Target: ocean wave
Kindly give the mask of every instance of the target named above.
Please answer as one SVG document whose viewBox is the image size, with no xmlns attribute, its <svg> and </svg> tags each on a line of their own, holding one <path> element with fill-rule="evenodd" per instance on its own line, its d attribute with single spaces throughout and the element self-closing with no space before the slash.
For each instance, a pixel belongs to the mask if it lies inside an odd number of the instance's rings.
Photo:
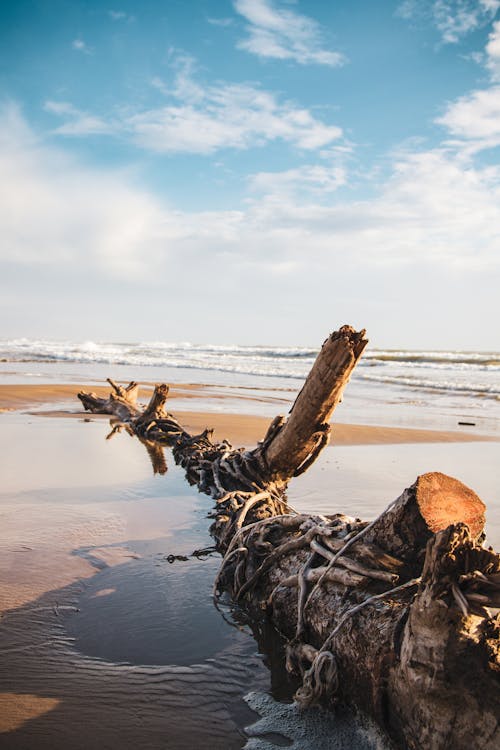
<svg viewBox="0 0 500 750">
<path fill-rule="evenodd" d="M 227 373 L 262 376 L 278 376 L 288 378 L 301 378 L 306 375 L 317 353 L 309 349 L 286 348 L 272 349 L 265 347 L 251 347 L 220 345 L 197 345 L 189 343 L 176 344 L 159 342 L 133 343 L 107 343 L 87 342 L 80 344 L 69 342 L 35 341 L 22 339 L 18 340 L 0 342 L 0 358 L 6 361 L 79 363 L 112 365 L 128 365 L 144 367 L 163 367 L 205 370 L 214 370 Z"/>
<path fill-rule="evenodd" d="M 259 377 L 304 378 L 310 369 L 318 350 L 306 347 L 284 347 L 207 344 L 196 344 L 189 342 L 98 342 L 90 340 L 79 342 L 22 338 L 0 341 L 0 359 L 6 361 L 79 363 L 118 366 L 181 368 L 189 370 L 205 370 Z M 435 390 L 498 398 L 500 394 L 500 352 L 484 352 L 386 350 L 368 349 L 354 372 L 354 379 L 390 384 L 414 390 Z"/>
<path fill-rule="evenodd" d="M 22 357 L 62 360 L 93 360 L 118 356 L 125 358 L 140 357 L 153 360 L 169 358 L 174 355 L 190 358 L 197 355 L 209 357 L 234 356 L 253 359 L 313 359 L 319 350 L 302 347 L 279 347 L 226 345 L 161 342 L 98 342 L 88 341 L 81 343 L 62 341 L 58 342 L 42 340 L 15 339 L 0 341 L 0 355 L 6 359 Z"/>
<path fill-rule="evenodd" d="M 0 340 L 0 355 L 4 358 L 16 359 L 20 356 L 34 358 L 71 360 L 90 359 L 115 356 L 123 358 L 139 356 L 153 360 L 164 359 L 174 354 L 188 358 L 197 354 L 201 356 L 234 356 L 246 359 L 313 359 L 320 349 L 305 347 L 296 347 L 225 344 L 196 344 L 189 342 L 165 342 L 161 341 L 141 342 L 99 342 L 89 341 L 81 342 L 21 339 Z M 495 367 L 500 368 L 500 352 L 491 352 L 386 350 L 370 348 L 364 352 L 360 365 L 373 365 L 377 363 L 395 363 L 419 365 L 459 365 Z"/>
<path fill-rule="evenodd" d="M 417 390 L 431 390 L 435 391 L 459 393 L 482 397 L 487 397 L 500 400 L 500 383 L 487 383 L 455 381 L 440 381 L 439 379 L 421 378 L 398 375 L 383 375 L 359 374 L 358 371 L 357 377 L 362 380 L 405 387 Z"/>
<path fill-rule="evenodd" d="M 496 367 L 500 368 L 500 353 L 492 352 L 429 351 L 369 350 L 364 354 L 364 358 L 372 361 L 384 363 L 391 362 L 428 365 L 426 364 L 439 365 L 468 365 L 477 366 Z"/>
</svg>

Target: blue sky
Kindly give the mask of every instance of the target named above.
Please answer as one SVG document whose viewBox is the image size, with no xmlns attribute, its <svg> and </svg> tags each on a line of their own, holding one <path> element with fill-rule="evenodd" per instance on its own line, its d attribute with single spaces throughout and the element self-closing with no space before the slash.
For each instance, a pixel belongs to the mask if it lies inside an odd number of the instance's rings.
<svg viewBox="0 0 500 750">
<path fill-rule="evenodd" d="M 338 0 L 334 2 L 267 0 L 149 0 L 112 3 L 17 0 L 0 8 L 0 280 L 3 335 L 110 340 L 191 340 L 196 342 L 314 344 L 345 321 L 367 329 L 374 346 L 433 348 L 500 348 L 497 326 L 500 309 L 500 0 Z"/>
</svg>

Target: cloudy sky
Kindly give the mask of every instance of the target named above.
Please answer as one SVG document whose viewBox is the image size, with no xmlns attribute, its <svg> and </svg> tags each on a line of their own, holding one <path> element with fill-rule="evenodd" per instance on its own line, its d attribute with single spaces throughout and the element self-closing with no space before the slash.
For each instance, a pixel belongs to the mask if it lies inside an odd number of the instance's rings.
<svg viewBox="0 0 500 750">
<path fill-rule="evenodd" d="M 373 345 L 381 347 L 500 349 L 500 0 L 129 0 L 108 4 L 103 0 L 17 0 L 0 8 L 0 335 L 105 340 L 160 340 L 223 343 L 318 344 L 329 331 L 346 322 L 367 329 Z"/>
</svg>

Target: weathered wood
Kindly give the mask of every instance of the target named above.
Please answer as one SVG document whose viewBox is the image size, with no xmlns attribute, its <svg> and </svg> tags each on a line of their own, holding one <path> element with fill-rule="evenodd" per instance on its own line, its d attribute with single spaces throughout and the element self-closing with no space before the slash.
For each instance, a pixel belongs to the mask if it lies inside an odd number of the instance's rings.
<svg viewBox="0 0 500 750">
<path fill-rule="evenodd" d="M 137 398 L 139 390 L 139 384 L 132 380 L 126 388 L 115 383 L 111 378 L 106 379 L 110 384 L 113 390 L 107 399 L 99 397 L 94 393 L 89 393 L 82 391 L 77 394 L 85 410 L 93 413 L 115 415 L 124 421 L 128 421 L 134 416 L 138 416 L 142 413 L 142 409 L 137 406 Z"/>
<path fill-rule="evenodd" d="M 474 596 L 494 604 L 500 557 L 481 546 L 468 529 L 464 524 L 452 525 L 437 534 L 428 531 L 420 540 L 408 533 L 408 542 L 398 546 L 405 564 L 397 564 L 399 579 L 385 582 L 368 577 L 342 578 L 342 559 L 373 548 L 364 539 L 382 529 L 375 548 L 383 560 L 386 540 L 392 540 L 390 529 L 394 524 L 394 536 L 401 538 L 401 522 L 405 507 L 417 528 L 426 522 L 417 500 L 431 487 L 438 501 L 452 486 L 456 505 L 463 499 L 474 517 L 483 515 L 484 505 L 474 493 L 456 480 L 436 472 L 420 477 L 374 524 L 354 525 L 357 541 L 348 546 L 351 523 L 337 524 L 334 519 L 315 520 L 309 529 L 304 521 L 298 529 L 291 527 L 278 536 L 274 528 L 274 545 L 247 581 L 242 580 L 241 559 L 248 569 L 257 554 L 254 542 L 261 523 L 242 531 L 237 540 L 237 550 L 223 567 L 218 587 L 226 587 L 255 613 L 266 605 L 268 617 L 289 639 L 289 665 L 304 676 L 305 684 L 297 696 L 303 704 L 316 700 L 353 703 L 377 719 L 402 747 L 440 749 L 449 748 L 495 748 L 500 739 L 499 726 L 491 724 L 494 713 L 500 714 L 498 635 L 499 620 L 485 610 L 473 613 Z M 479 697 L 485 690 L 489 730 L 476 746 L 469 739 L 483 719 Z M 473 663 L 474 686 L 468 686 L 462 656 L 466 651 Z M 470 701 L 475 708 L 467 710 L 467 721 L 453 722 L 449 719 Z M 452 591 L 458 587 L 469 606 L 465 616 Z M 418 685 L 423 673 L 432 676 L 432 690 Z M 316 662 L 304 659 L 304 642 L 314 650 Z M 427 639 L 426 662 L 419 649 L 422 639 Z M 332 557 L 329 547 L 340 555 L 335 566 L 329 567 Z M 441 711 L 434 715 L 437 692 Z M 424 715 L 426 742 L 421 742 Z M 441 541 L 438 554 L 434 546 L 438 537 Z M 436 605 L 441 619 L 432 611 Z M 311 551 L 318 556 L 311 561 Z M 448 718 L 441 727 L 441 717 Z M 476 592 L 467 590 L 473 584 Z"/>
<path fill-rule="evenodd" d="M 490 600 L 488 578 L 493 579 L 499 568 L 499 556 L 479 545 L 464 524 L 455 524 L 436 534 L 428 542 L 421 583 L 415 601 L 409 610 L 407 622 L 400 638 L 398 658 L 393 661 L 387 679 L 387 717 L 392 735 L 413 750 L 425 747 L 430 749 L 455 748 L 493 749 L 500 747 L 500 617 L 480 608 L 476 612 L 470 607 L 464 612 L 452 593 L 457 590 L 467 599 L 468 584 L 466 576 L 472 571 L 481 573 L 485 578 L 480 585 L 485 599 Z"/>
<path fill-rule="evenodd" d="M 175 460 L 185 469 L 188 480 L 216 499 L 211 531 L 224 558 L 215 584 L 216 596 L 227 592 L 258 619 L 265 617 L 288 638 L 287 667 L 303 676 L 303 684 L 296 697 L 300 703 L 353 704 L 376 719 L 401 748 L 439 750 L 496 750 L 500 745 L 500 662 L 499 643 L 500 617 L 494 608 L 500 604 L 500 556 L 482 546 L 485 504 L 467 486 L 438 472 L 422 475 L 371 524 L 339 514 L 328 516 L 299 515 L 287 505 L 283 492 L 288 480 L 309 465 L 326 442 L 330 415 L 366 343 L 363 335 L 346 326 L 327 340 L 286 422 L 279 416 L 272 422 L 262 443 L 253 451 L 234 450 L 227 441 L 213 444 L 210 430 L 191 437 L 164 408 L 167 386 L 157 386 L 148 408 L 141 414 L 118 393 L 108 399 L 115 415 L 117 398 L 128 432 L 158 444 L 171 444 Z"/>
<path fill-rule="evenodd" d="M 132 404 L 136 404 L 139 391 L 139 384 L 132 380 L 125 388 L 114 382 L 111 378 L 107 378 L 107 382 L 111 385 L 116 395 L 123 399 L 128 401 Z"/>
<path fill-rule="evenodd" d="M 403 493 L 386 514 L 382 516 L 364 536 L 365 540 L 380 543 L 389 552 L 397 557 L 421 568 L 426 543 L 434 534 L 453 524 L 461 522 L 467 524 L 473 538 L 480 538 L 483 533 L 485 518 L 485 505 L 475 493 L 457 480 L 438 472 L 432 472 L 419 477 L 415 483 Z M 419 555 L 422 559 L 414 559 Z"/>
<path fill-rule="evenodd" d="M 314 458 L 327 442 L 330 430 L 328 422 L 335 407 L 340 403 L 344 389 L 356 364 L 368 342 L 364 330 L 357 332 L 350 326 L 343 326 L 339 331 L 335 332 L 325 341 L 312 369 L 286 420 L 272 436 L 265 446 L 263 453 L 272 477 L 286 482 L 292 477 L 300 472 L 310 457 Z"/>
<path fill-rule="evenodd" d="M 167 384 L 159 384 L 161 385 L 156 385 L 152 396 L 148 405 L 136 420 L 135 424 L 138 429 L 141 425 L 146 425 L 154 421 L 166 419 L 168 416 L 164 408 L 167 399 L 169 388 Z"/>
</svg>

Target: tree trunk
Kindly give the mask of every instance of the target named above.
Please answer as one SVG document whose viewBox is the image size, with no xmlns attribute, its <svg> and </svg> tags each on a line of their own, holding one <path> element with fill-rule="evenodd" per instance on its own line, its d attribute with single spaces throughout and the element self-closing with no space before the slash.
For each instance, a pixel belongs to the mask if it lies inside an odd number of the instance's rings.
<svg viewBox="0 0 500 750">
<path fill-rule="evenodd" d="M 401 748 L 439 750 L 496 750 L 500 745 L 500 638 L 500 555 L 481 547 L 485 507 L 476 494 L 458 481 L 437 472 L 423 475 L 371 524 L 339 514 L 324 516 L 299 515 L 288 506 L 283 492 L 289 479 L 308 468 L 328 440 L 328 421 L 365 346 L 364 333 L 345 326 L 327 339 L 288 417 L 273 420 L 263 441 L 252 451 L 236 450 L 226 441 L 212 443 L 210 430 L 191 437 L 164 408 L 168 386 L 157 386 L 148 407 L 142 413 L 112 382 L 115 392 L 107 401 L 79 393 L 85 408 L 99 411 L 99 402 L 127 424 L 127 430 L 144 441 L 156 470 L 167 470 L 157 451 L 151 451 L 151 444 L 172 446 L 175 460 L 184 467 L 188 480 L 217 500 L 211 532 L 224 556 L 215 586 L 216 596 L 226 592 L 258 618 L 267 617 L 288 639 L 287 668 L 302 675 L 303 684 L 295 696 L 300 703 L 352 704 L 374 717 Z"/>
<path fill-rule="evenodd" d="M 338 332 L 334 332 L 324 343 L 311 371 L 289 414 L 288 420 L 281 425 L 263 452 L 272 477 L 285 482 L 303 472 L 312 462 L 328 441 L 330 431 L 329 420 L 333 411 L 341 400 L 343 391 L 355 366 L 368 342 L 364 337 L 365 331 L 357 332 L 349 326 L 343 326 Z"/>
<path fill-rule="evenodd" d="M 498 618 L 487 607 L 499 607 L 500 556 L 482 547 L 464 524 L 454 522 L 464 505 L 480 537 L 484 505 L 470 489 L 443 474 L 435 473 L 423 475 L 372 524 L 359 523 L 342 516 L 277 519 L 241 529 L 227 550 L 217 584 L 220 591 L 228 589 L 232 597 L 257 614 L 264 607 L 273 624 L 288 637 L 288 667 L 303 676 L 303 686 L 295 697 L 304 705 L 316 702 L 353 704 L 373 717 L 403 747 L 434 750 L 449 748 L 498 748 L 500 731 L 494 719 L 500 715 Z M 437 505 L 445 505 L 452 484 L 456 505 L 437 527 L 422 511 L 431 490 Z M 272 547 L 262 554 L 267 543 Z M 476 745 L 470 741 L 476 733 Z"/>
<path fill-rule="evenodd" d="M 398 642 L 398 648 L 387 676 L 387 699 L 386 710 L 388 729 L 401 745 L 416 750 L 424 747 L 433 750 L 447 748 L 489 750 L 500 747 L 500 627 L 499 606 L 500 556 L 482 547 L 472 539 L 468 527 L 463 524 L 456 524 L 434 535 L 428 542 L 421 582 L 415 600 L 405 616 L 407 620 Z M 496 616 L 489 608 L 496 607 Z"/>
</svg>

